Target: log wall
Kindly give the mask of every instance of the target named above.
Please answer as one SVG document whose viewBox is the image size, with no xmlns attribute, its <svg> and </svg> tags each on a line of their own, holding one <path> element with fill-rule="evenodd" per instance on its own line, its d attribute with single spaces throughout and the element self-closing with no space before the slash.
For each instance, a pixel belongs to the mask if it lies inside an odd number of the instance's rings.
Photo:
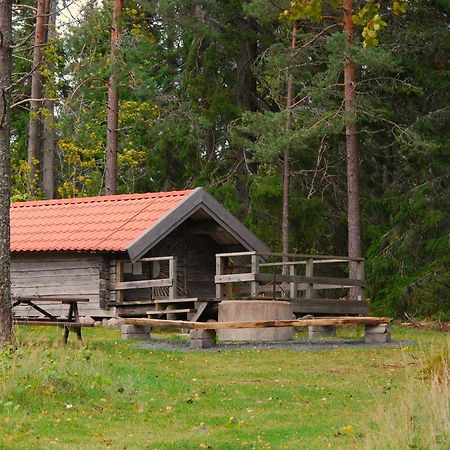
<svg viewBox="0 0 450 450">
<path fill-rule="evenodd" d="M 12 254 L 11 267 L 12 294 L 19 296 L 32 296 L 37 295 L 53 297 L 89 298 L 89 303 L 79 305 L 80 315 L 86 315 L 100 317 L 112 317 L 116 316 L 114 308 L 108 308 L 109 294 L 108 287 L 110 274 L 109 269 L 109 260 L 99 255 L 85 254 L 53 253 L 51 254 L 26 254 L 20 255 Z M 26 306 L 15 308 L 15 315 L 22 316 L 36 315 L 36 311 Z M 55 315 L 65 314 L 67 310 L 67 305 L 45 305 Z"/>
</svg>

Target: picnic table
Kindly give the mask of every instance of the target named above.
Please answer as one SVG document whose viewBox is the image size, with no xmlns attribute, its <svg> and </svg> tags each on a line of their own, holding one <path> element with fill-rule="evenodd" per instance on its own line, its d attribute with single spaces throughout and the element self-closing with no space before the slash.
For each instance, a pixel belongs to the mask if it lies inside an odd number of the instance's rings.
<svg viewBox="0 0 450 450">
<path fill-rule="evenodd" d="M 82 298 L 52 297 L 34 296 L 12 296 L 12 308 L 22 305 L 26 305 L 31 307 L 41 315 L 41 317 L 31 318 L 27 317 L 23 318 L 18 317 L 14 319 L 14 323 L 18 325 L 28 325 L 57 326 L 64 327 L 64 343 L 67 343 L 70 331 L 75 332 L 77 336 L 78 340 L 82 340 L 81 328 L 85 326 L 93 326 L 93 324 L 85 324 L 80 322 L 78 303 L 87 303 L 90 299 Z M 67 317 L 58 317 L 45 309 L 47 305 L 53 305 L 60 303 L 68 306 Z"/>
</svg>

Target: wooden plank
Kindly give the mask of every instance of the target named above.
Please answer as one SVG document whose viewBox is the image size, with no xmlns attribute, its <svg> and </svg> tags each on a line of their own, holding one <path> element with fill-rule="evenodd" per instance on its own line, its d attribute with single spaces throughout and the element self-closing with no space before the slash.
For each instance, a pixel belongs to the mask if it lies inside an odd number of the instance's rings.
<svg viewBox="0 0 450 450">
<path fill-rule="evenodd" d="M 364 301 L 341 300 L 331 299 L 303 299 L 299 300 L 292 300 L 293 310 L 294 313 L 314 314 L 335 314 L 339 315 L 348 314 L 367 314 L 369 311 L 369 304 Z"/>
<path fill-rule="evenodd" d="M 277 282 L 288 282 L 293 281 L 299 283 L 303 283 L 312 284 L 320 283 L 324 285 L 329 285 L 333 284 L 342 287 L 362 286 L 362 287 L 366 285 L 366 281 L 346 278 L 325 277 L 313 276 L 298 276 L 292 277 L 288 275 L 277 275 Z M 274 279 L 272 274 L 249 274 L 251 275 L 255 275 L 257 281 L 270 282 Z"/>
<path fill-rule="evenodd" d="M 252 274 L 256 274 L 259 273 L 259 258 L 260 257 L 255 254 L 251 256 L 251 270 Z M 255 277 L 255 281 L 251 281 L 251 285 L 250 287 L 251 291 L 251 295 L 254 296 L 258 295 L 258 282 L 256 282 L 256 278 Z"/>
<path fill-rule="evenodd" d="M 218 257 L 236 257 L 247 256 L 256 255 L 257 252 L 255 251 L 246 251 L 248 252 L 243 252 L 225 253 L 219 253 L 215 255 Z"/>
<path fill-rule="evenodd" d="M 163 261 L 167 261 L 173 258 L 173 256 L 160 256 L 156 257 L 149 257 L 141 258 L 135 261 L 136 262 L 152 262 Z M 126 262 L 130 262 L 130 260 L 122 259 L 124 260 L 117 260 L 117 262 L 126 263 Z"/>
<path fill-rule="evenodd" d="M 55 326 L 71 328 L 94 327 L 94 324 L 87 324 L 76 322 L 70 322 L 58 320 L 59 321 L 46 320 L 34 319 L 36 320 L 28 319 L 14 319 L 12 324 L 18 325 L 41 326 Z"/>
<path fill-rule="evenodd" d="M 156 304 L 177 303 L 195 302 L 199 300 L 198 299 L 197 297 L 194 297 L 190 298 L 186 298 L 166 299 L 155 299 L 154 302 Z"/>
<path fill-rule="evenodd" d="M 83 302 L 85 303 L 90 301 L 86 298 L 77 298 L 57 297 L 53 297 L 33 296 L 12 296 L 12 301 L 31 302 L 60 302 L 64 303 L 79 302 Z"/>
<path fill-rule="evenodd" d="M 69 269 L 92 268 L 98 268 L 98 264 L 101 260 L 100 258 L 90 259 L 71 259 L 69 258 L 57 260 L 59 259 L 50 260 L 40 259 L 39 258 L 19 261 L 15 260 L 14 255 L 12 257 L 11 266 L 13 271 L 25 271 L 35 269 L 45 271 L 45 270 L 62 269 L 71 270 Z"/>
<path fill-rule="evenodd" d="M 110 284 L 110 288 L 115 290 L 138 289 L 154 287 L 168 287 L 172 286 L 172 280 L 168 279 L 155 279 L 153 280 L 142 280 L 138 281 L 118 282 Z"/>
<path fill-rule="evenodd" d="M 219 283 L 240 282 L 253 282 L 257 280 L 257 275 L 259 274 L 251 273 L 244 273 L 242 274 L 218 275 L 215 276 L 215 283 Z"/>
<path fill-rule="evenodd" d="M 217 322 L 194 322 L 178 320 L 149 319 L 137 318 L 124 319 L 124 324 L 143 326 L 157 326 L 192 329 L 230 329 L 253 328 L 290 327 L 327 326 L 354 325 L 376 325 L 384 323 L 389 323 L 390 319 L 386 317 L 336 317 L 334 318 L 320 318 L 308 319 L 286 320 L 258 321 Z"/>
<path fill-rule="evenodd" d="M 257 254 L 261 256 L 268 257 L 277 257 L 281 258 L 284 256 L 291 258 L 303 259 L 312 258 L 315 260 L 332 260 L 336 259 L 338 262 L 355 261 L 362 261 L 365 259 L 361 257 L 351 257 L 331 255 L 322 255 L 300 254 L 289 254 L 266 252 L 237 252 L 233 253 L 221 253 L 217 256 L 229 257 L 244 256 L 249 256 L 253 254 Z"/>
<path fill-rule="evenodd" d="M 162 310 L 150 311 L 146 311 L 146 314 L 149 315 L 159 315 L 164 314 L 164 315 L 168 314 L 181 313 L 194 313 L 196 310 L 192 308 L 185 308 L 183 309 L 177 309 L 169 310 L 171 309 Z"/>
<path fill-rule="evenodd" d="M 281 261 L 279 262 L 265 263 L 261 263 L 260 266 L 263 267 L 278 267 L 287 266 L 306 265 L 307 261 L 306 260 L 304 261 L 289 261 L 285 262 Z M 306 258 L 308 259 L 312 259 L 314 260 L 314 264 L 322 264 L 343 263 L 349 263 L 348 259 L 326 259 L 324 260 L 312 258 Z"/>
<path fill-rule="evenodd" d="M 314 259 L 309 257 L 306 261 L 305 275 L 310 278 L 314 277 L 313 276 L 314 264 Z M 315 296 L 314 287 L 314 283 L 308 283 L 306 286 L 306 296 L 310 298 L 316 297 Z"/>
<path fill-rule="evenodd" d="M 37 270 L 27 270 L 19 271 L 11 270 L 11 277 L 17 280 L 28 279 L 38 279 L 44 277 L 57 278 L 69 276 L 69 277 L 74 276 L 94 277 L 98 276 L 99 272 L 99 267 L 73 268 L 69 269 L 56 267 L 51 269 L 45 270 L 35 269 Z"/>
<path fill-rule="evenodd" d="M 169 261 L 169 275 L 168 277 L 171 282 L 171 283 L 169 287 L 169 296 L 172 300 L 173 299 L 177 296 L 177 259 L 173 256 Z"/>
<path fill-rule="evenodd" d="M 197 302 L 196 304 L 196 308 L 197 308 L 195 313 L 194 316 L 190 317 L 190 321 L 193 322 L 197 322 L 197 321 L 201 315 L 205 310 L 208 305 L 208 302 Z"/>
</svg>

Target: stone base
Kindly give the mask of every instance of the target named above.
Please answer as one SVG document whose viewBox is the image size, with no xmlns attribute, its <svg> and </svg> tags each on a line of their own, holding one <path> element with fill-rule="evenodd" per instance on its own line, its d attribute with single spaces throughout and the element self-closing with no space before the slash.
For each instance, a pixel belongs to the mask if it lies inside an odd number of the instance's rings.
<svg viewBox="0 0 450 450">
<path fill-rule="evenodd" d="M 324 337 L 335 337 L 336 335 L 336 327 L 334 326 L 309 326 L 308 329 L 309 337 L 310 339 Z"/>
<path fill-rule="evenodd" d="M 376 343 L 391 342 L 391 324 L 380 324 L 378 325 L 365 325 L 365 335 L 364 339 L 365 343 Z"/>
<path fill-rule="evenodd" d="M 151 327 L 147 326 L 124 325 L 122 325 L 121 328 L 122 334 L 122 338 L 125 339 L 139 339 L 137 340 L 149 339 L 150 337 L 149 332 L 150 334 Z"/>
<path fill-rule="evenodd" d="M 229 301 L 222 301 L 219 305 L 219 313 L 218 318 L 220 322 L 251 321 L 278 320 L 293 320 L 292 306 L 289 302 L 265 300 L 231 300 Z M 226 341 L 268 342 L 279 341 L 287 341 L 293 339 L 294 331 L 294 327 L 280 327 L 278 328 L 227 329 L 219 330 L 219 339 Z"/>
<path fill-rule="evenodd" d="M 197 349 L 204 349 L 214 347 L 216 344 L 216 334 L 215 330 L 194 330 L 196 329 L 190 331 L 190 348 Z"/>
</svg>

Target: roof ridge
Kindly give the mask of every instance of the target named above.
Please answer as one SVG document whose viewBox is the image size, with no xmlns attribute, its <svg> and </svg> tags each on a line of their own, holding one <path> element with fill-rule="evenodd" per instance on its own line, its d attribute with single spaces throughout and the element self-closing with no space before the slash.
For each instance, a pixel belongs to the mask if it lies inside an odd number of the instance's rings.
<svg viewBox="0 0 450 450">
<path fill-rule="evenodd" d="M 182 196 L 192 192 L 192 188 L 187 190 L 152 192 L 142 193 L 122 194 L 103 196 L 81 197 L 62 199 L 33 200 L 31 201 L 17 202 L 11 203 L 11 208 L 28 208 L 42 206 L 64 205 L 69 204 L 95 203 L 124 201 L 131 200 L 177 196 Z"/>
</svg>

